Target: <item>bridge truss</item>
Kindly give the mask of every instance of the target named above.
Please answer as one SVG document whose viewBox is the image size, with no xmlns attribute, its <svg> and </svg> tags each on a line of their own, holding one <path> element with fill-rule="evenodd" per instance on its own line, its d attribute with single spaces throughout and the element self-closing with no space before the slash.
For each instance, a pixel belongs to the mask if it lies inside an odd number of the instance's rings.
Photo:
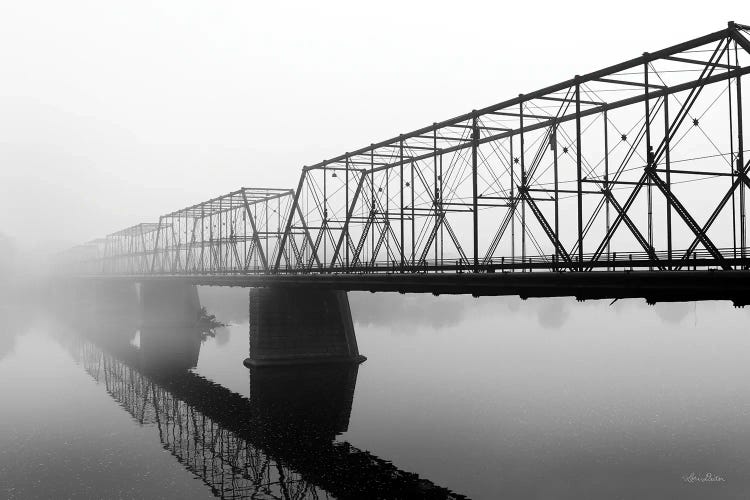
<svg viewBox="0 0 750 500">
<path fill-rule="evenodd" d="M 106 237 L 103 249 L 87 250 L 87 272 L 138 274 L 225 274 L 467 272 L 550 270 L 590 271 L 622 268 L 666 271 L 702 268 L 745 269 L 750 264 L 747 245 L 747 198 L 750 185 L 742 94 L 748 92 L 745 76 L 750 70 L 750 44 L 747 26 L 730 22 L 725 29 L 496 104 L 304 167 L 296 190 L 242 190 L 161 217 L 157 224 L 141 225 Z"/>
</svg>

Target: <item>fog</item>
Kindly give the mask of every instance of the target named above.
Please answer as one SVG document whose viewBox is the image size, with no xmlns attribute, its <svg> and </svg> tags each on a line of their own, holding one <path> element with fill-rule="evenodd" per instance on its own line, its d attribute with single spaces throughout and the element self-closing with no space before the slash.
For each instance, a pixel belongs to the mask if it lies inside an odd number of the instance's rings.
<svg viewBox="0 0 750 500">
<path fill-rule="evenodd" d="M 29 1 L 3 3 L 0 12 L 0 228 L 25 255 L 42 255 L 137 223 L 153 221 L 161 214 L 245 186 L 295 187 L 301 166 L 407 131 L 623 60 L 724 27 L 729 19 L 743 22 L 743 3 L 735 0 L 692 11 L 681 2 L 639 2 L 603 7 L 600 2 L 539 4 L 486 2 L 380 2 L 367 5 L 342 2 L 289 3 L 225 2 L 131 2 L 125 3 Z"/>
<path fill-rule="evenodd" d="M 12 498 L 68 496 L 205 498 L 208 494 L 274 495 L 256 480 L 243 491 L 233 479 L 251 479 L 252 449 L 274 456 L 279 467 L 266 478 L 288 496 L 280 460 L 316 487 L 298 496 L 328 497 L 331 486 L 381 486 L 380 477 L 351 475 L 363 464 L 376 464 L 394 484 L 433 485 L 476 498 L 522 497 L 543 498 L 703 498 L 708 487 L 715 498 L 735 498 L 750 489 L 748 339 L 744 329 L 750 309 L 733 308 L 730 301 L 646 304 L 642 299 L 578 302 L 572 297 L 521 300 L 517 297 L 350 292 L 347 297 L 319 290 L 277 295 L 278 304 L 248 298 L 248 288 L 196 286 L 173 282 L 47 280 L 50 263 L 64 271 L 65 259 L 47 259 L 64 249 L 243 187 L 296 188 L 302 167 L 442 120 L 724 28 L 728 20 L 750 23 L 747 6 L 738 0 L 696 8 L 683 2 L 370 2 L 133 1 L 124 3 L 29 1 L 0 4 L 0 380 L 0 479 L 0 496 Z M 675 152 L 674 163 L 697 158 L 718 169 L 730 168 L 736 130 L 709 134 L 687 120 L 693 135 Z M 700 225 L 733 179 L 725 169 L 722 177 L 682 188 Z M 356 362 L 341 376 L 317 378 L 295 364 L 313 360 Z M 733 109 L 726 82 L 693 110 L 700 121 L 715 101 Z M 325 433 L 295 434 L 286 430 L 308 426 L 321 407 L 337 410 L 324 415 Z M 716 244 L 726 249 L 732 223 L 725 209 L 714 227 Z M 576 233 L 573 209 L 562 208 L 561 235 L 565 247 Z M 663 197 L 657 192 L 656 250 L 663 250 Z M 722 484 L 691 484 L 690 474 L 720 474 Z M 687 248 L 695 233 L 677 227 L 674 249 Z M 248 272 L 253 250 L 242 244 L 245 268 L 224 267 L 223 273 Z M 237 441 L 216 453 L 214 429 Z M 262 429 L 253 418 L 264 417 L 283 426 Z M 452 228 L 468 243 L 470 222 Z M 724 129 L 739 121 L 716 112 Z M 264 237 L 274 232 L 266 206 Z M 176 229 L 188 241 L 187 215 Z M 488 214 L 482 222 L 494 229 L 501 223 Z M 253 363 L 279 364 L 264 374 Z M 233 228 L 222 234 L 226 242 L 239 235 Z M 133 257 L 148 255 L 123 243 Z"/>
</svg>

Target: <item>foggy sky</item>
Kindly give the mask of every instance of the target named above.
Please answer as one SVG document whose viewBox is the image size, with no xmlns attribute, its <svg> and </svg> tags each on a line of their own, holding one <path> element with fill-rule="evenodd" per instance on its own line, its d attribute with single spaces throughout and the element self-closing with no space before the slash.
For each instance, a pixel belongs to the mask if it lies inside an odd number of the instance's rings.
<svg viewBox="0 0 750 500">
<path fill-rule="evenodd" d="M 17 247 L 34 251 L 59 249 L 141 222 L 156 221 L 161 214 L 243 187 L 295 187 L 302 166 L 586 72 L 725 27 L 728 20 L 750 23 L 742 2 L 726 2 L 691 11 L 681 2 L 631 2 L 624 4 L 541 2 L 438 2 L 316 3 L 186 2 L 2 2 L 0 14 L 0 231 L 15 239 Z"/>
</svg>

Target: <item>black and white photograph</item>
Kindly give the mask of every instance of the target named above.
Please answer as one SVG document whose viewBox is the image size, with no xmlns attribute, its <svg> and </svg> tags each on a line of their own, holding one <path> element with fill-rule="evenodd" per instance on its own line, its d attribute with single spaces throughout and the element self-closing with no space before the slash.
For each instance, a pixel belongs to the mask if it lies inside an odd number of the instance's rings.
<svg viewBox="0 0 750 500">
<path fill-rule="evenodd" d="M 183 0 L 0 0 L 0 499 L 256 499 L 750 500 L 750 92 L 750 4 L 742 2 L 496 2 L 486 1 L 275 2 Z"/>
</svg>

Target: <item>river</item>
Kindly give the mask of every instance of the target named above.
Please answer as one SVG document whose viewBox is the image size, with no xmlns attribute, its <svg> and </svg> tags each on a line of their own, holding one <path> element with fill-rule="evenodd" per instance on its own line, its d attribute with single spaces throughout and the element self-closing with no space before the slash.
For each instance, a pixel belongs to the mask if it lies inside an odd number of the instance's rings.
<svg viewBox="0 0 750 500">
<path fill-rule="evenodd" d="M 110 322 L 64 320 L 41 307 L 5 305 L 0 343 L 0 498 L 241 498 L 430 497 L 437 498 L 739 498 L 750 489 L 750 309 L 735 309 L 730 303 L 710 302 L 647 305 L 639 300 L 578 302 L 574 300 L 350 293 L 349 298 L 360 352 L 369 358 L 357 368 L 273 377 L 249 371 L 242 363 L 248 352 L 247 290 L 199 288 L 201 304 L 226 324 L 186 347 L 192 353 L 177 360 L 144 354 L 145 337 L 131 325 L 118 329 L 118 343 L 96 340 L 112 331 Z"/>
</svg>

